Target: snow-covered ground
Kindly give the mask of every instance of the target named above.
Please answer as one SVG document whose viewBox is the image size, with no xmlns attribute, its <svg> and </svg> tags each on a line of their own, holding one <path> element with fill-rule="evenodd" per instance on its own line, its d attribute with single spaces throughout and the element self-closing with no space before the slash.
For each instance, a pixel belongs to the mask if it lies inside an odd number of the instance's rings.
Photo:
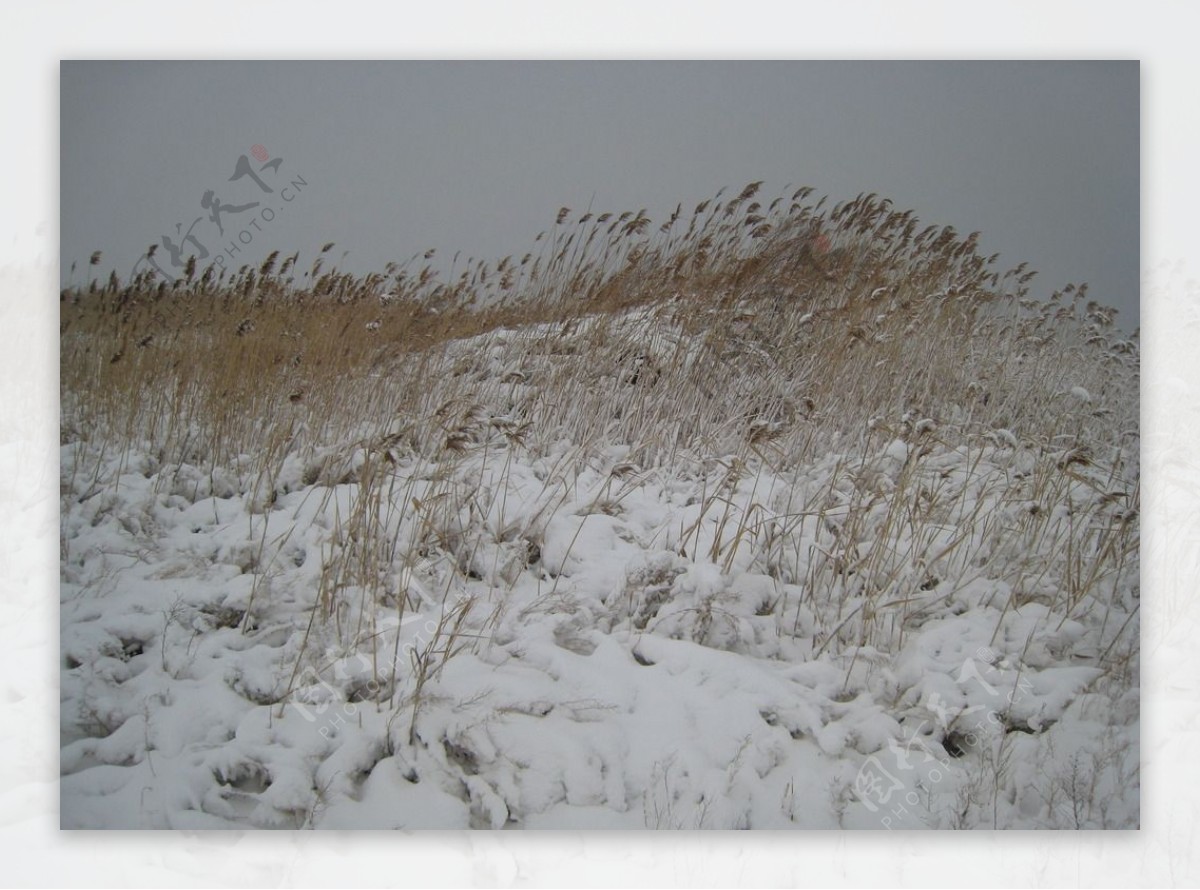
<svg viewBox="0 0 1200 890">
<path fill-rule="evenodd" d="M 498 360 L 494 373 L 511 399 L 446 407 L 454 431 L 439 452 L 390 431 L 291 453 L 267 476 L 249 454 L 220 465 L 161 461 L 153 449 L 111 450 L 102 439 L 73 438 L 62 444 L 62 823 L 64 827 L 183 828 L 1132 828 L 1139 824 L 1137 452 L 1081 451 L 999 428 L 982 437 L 949 433 L 955 418 L 885 417 L 870 434 L 792 465 L 772 458 L 773 419 L 754 420 L 749 435 L 664 461 L 620 441 L 532 440 L 511 406 L 537 383 Z M 507 355 L 536 332 L 501 332 L 457 347 L 461 356 Z M 626 371 L 603 384 L 625 388 L 629 406 L 653 376 Z M 650 365 L 673 331 L 649 331 L 635 369 Z M 1092 400 L 1082 380 L 1061 395 L 1067 411 Z"/>
</svg>

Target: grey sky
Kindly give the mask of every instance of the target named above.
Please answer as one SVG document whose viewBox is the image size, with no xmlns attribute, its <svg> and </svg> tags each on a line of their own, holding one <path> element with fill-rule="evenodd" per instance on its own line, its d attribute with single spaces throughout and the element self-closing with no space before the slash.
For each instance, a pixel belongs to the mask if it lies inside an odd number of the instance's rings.
<svg viewBox="0 0 1200 890">
<path fill-rule="evenodd" d="M 225 215 L 222 237 L 199 202 L 208 189 L 227 205 L 260 200 L 278 211 L 229 264 L 258 261 L 273 249 L 301 252 L 301 269 L 325 241 L 335 241 L 342 268 L 367 272 L 430 247 L 491 259 L 526 250 L 561 207 L 649 211 L 653 218 L 761 178 L 768 196 L 792 182 L 839 199 L 874 190 L 929 223 L 982 232 L 983 252 L 1000 251 L 1003 268 L 1025 261 L 1040 272 L 1033 289 L 1039 297 L 1069 281 L 1089 281 L 1092 297 L 1118 307 L 1124 327 L 1137 324 L 1139 272 L 1139 67 L 1137 62 L 194 62 L 64 62 L 61 69 L 61 266 L 64 283 L 75 260 L 83 278 L 91 250 L 105 251 L 100 270 L 126 275 L 149 244 L 204 215 L 192 232 L 215 254 L 233 243 L 251 213 Z M 237 158 L 257 143 L 284 162 L 261 177 L 275 186 L 299 176 L 306 182 L 286 205 L 245 178 L 229 183 Z"/>
</svg>

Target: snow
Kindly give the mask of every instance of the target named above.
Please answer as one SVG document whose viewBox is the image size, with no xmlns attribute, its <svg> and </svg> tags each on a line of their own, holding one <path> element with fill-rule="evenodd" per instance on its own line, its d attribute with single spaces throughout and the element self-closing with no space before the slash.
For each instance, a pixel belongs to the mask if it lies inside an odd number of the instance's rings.
<svg viewBox="0 0 1200 890">
<path fill-rule="evenodd" d="M 161 466 L 151 453 L 117 456 L 81 439 L 62 445 L 62 825 L 85 828 L 706 828 L 1135 827 L 1138 823 L 1138 690 L 1136 654 L 1119 671 L 1101 657 L 1137 644 L 1137 556 L 1120 575 L 1080 580 L 1076 533 L 1120 521 L 1105 491 L 1117 482 L 1087 464 L 1060 475 L 1061 457 L 1001 428 L 971 444 L 914 444 L 936 426 L 923 417 L 911 431 L 860 451 L 835 450 L 800 467 L 777 471 L 759 456 L 733 453 L 641 469 L 629 444 L 609 443 L 586 453 L 565 440 L 535 452 L 496 433 L 446 462 L 405 454 L 387 466 L 387 485 L 366 491 L 363 448 L 347 445 L 344 476 L 314 474 L 300 454 L 289 454 L 270 480 L 246 467 Z M 346 518 L 366 509 L 395 548 L 375 577 L 350 572 L 357 542 L 345 534 Z M 1061 479 L 1069 509 L 1036 509 L 1045 473 Z M 920 527 L 892 508 L 904 492 L 926 514 Z M 442 524 L 434 547 L 423 529 L 435 516 Z"/>
</svg>

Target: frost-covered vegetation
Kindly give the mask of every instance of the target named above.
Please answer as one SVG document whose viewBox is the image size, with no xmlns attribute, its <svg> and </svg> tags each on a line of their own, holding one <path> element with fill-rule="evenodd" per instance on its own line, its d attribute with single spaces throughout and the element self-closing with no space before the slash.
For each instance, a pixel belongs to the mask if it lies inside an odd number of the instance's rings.
<svg viewBox="0 0 1200 890">
<path fill-rule="evenodd" d="M 434 269 L 431 253 L 365 278 L 324 269 L 331 245 L 301 275 L 298 255 L 230 275 L 91 284 L 62 293 L 62 824 L 74 827 L 1132 828 L 1139 824 L 1139 344 L 1078 286 L 1034 302 L 1024 267 L 1002 274 L 951 228 L 926 227 L 872 194 L 829 208 L 803 188 L 762 204 L 754 184 L 653 225 L 644 213 L 560 215 L 527 256 Z"/>
</svg>

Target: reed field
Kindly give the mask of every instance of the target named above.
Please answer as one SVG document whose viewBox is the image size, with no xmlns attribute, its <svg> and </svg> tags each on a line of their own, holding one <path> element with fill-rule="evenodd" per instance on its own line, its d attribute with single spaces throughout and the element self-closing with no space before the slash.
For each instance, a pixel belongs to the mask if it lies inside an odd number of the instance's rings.
<svg viewBox="0 0 1200 890">
<path fill-rule="evenodd" d="M 580 212 L 564 207 L 524 255 L 482 260 L 427 251 L 368 275 L 339 271 L 337 244 L 217 275 L 190 264 L 178 281 L 105 278 L 98 254 L 60 298 L 62 826 L 138 828 L 1136 828 L 1139 824 L 1139 341 L 1079 283 L 1035 300 L 1029 268 L 1004 270 L 977 250 L 981 235 L 929 224 L 874 193 L 836 204 L 804 187 L 765 197 L 754 183 L 652 221 L 644 211 Z"/>
</svg>

